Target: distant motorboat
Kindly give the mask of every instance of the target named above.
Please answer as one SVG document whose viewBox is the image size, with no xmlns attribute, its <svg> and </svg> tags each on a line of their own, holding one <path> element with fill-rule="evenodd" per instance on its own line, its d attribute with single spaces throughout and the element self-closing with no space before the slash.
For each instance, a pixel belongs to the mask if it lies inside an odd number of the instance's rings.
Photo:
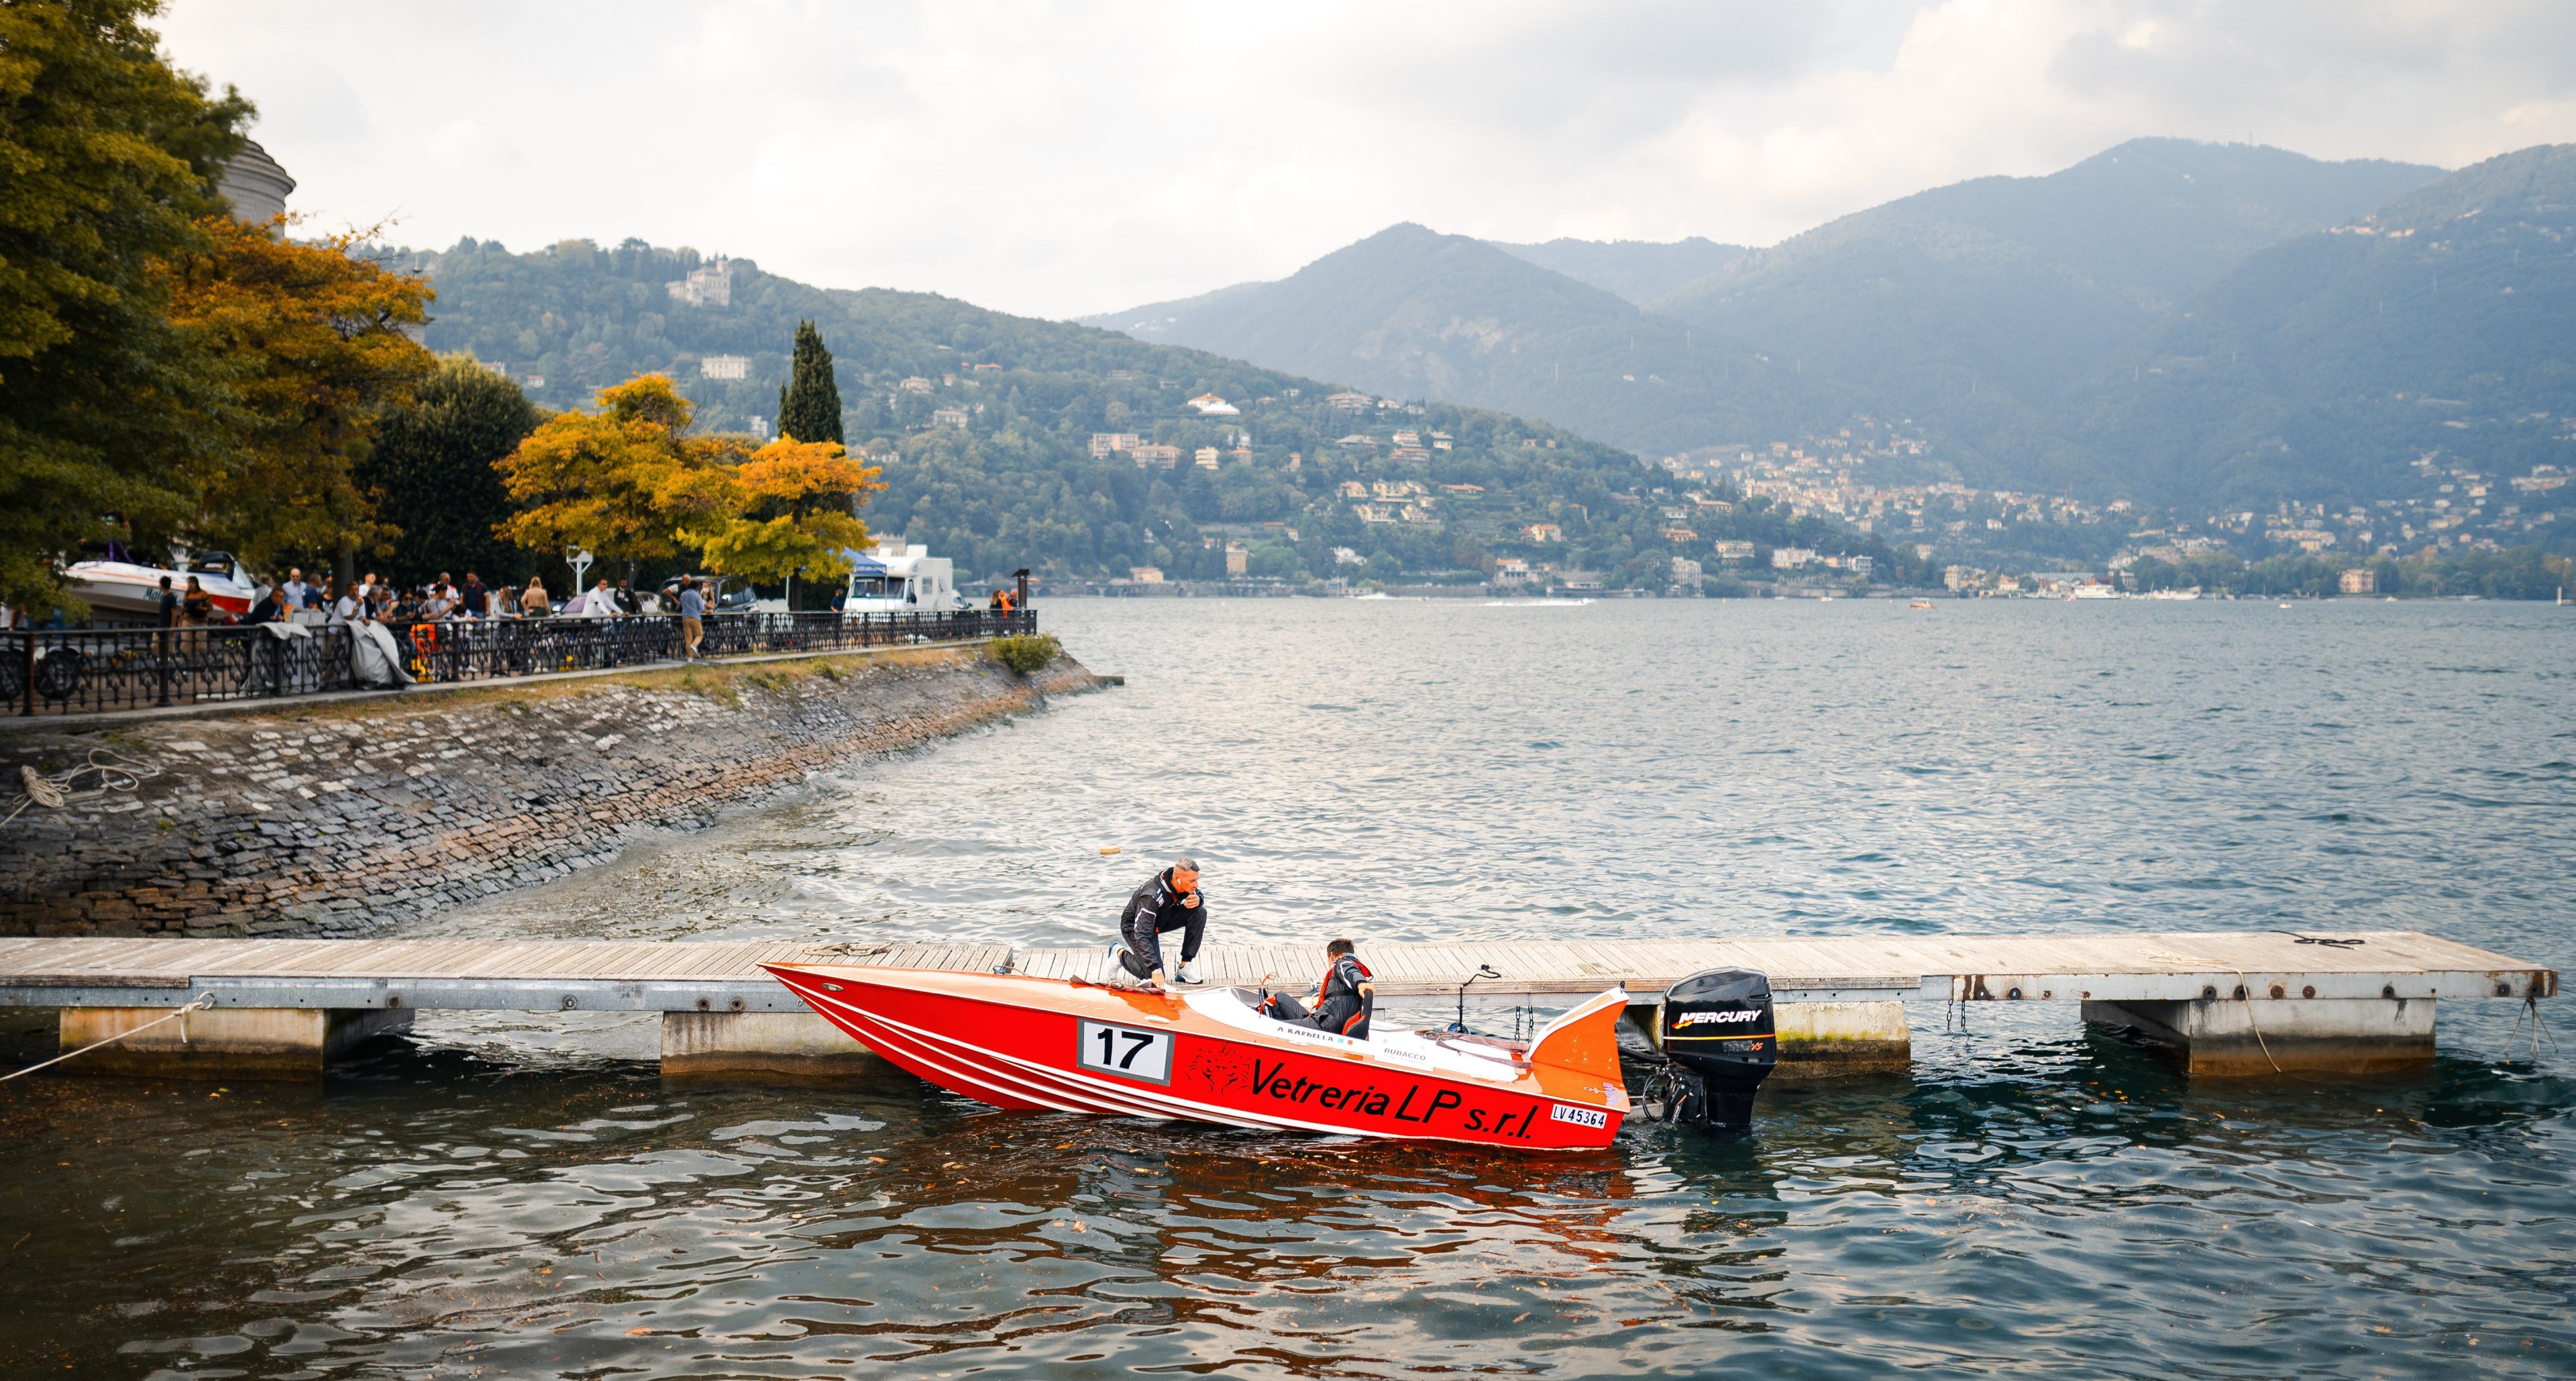
<svg viewBox="0 0 2576 1381">
<path fill-rule="evenodd" d="M 1917 600 L 1910 603 L 1909 608 L 1913 610 L 1930 610 L 1935 607 L 1929 600 Z"/>
<path fill-rule="evenodd" d="M 71 564 L 63 570 L 65 591 L 82 599 L 105 622 L 158 621 L 161 579 L 169 578 L 172 592 L 184 598 L 192 576 L 217 610 L 236 616 L 247 615 L 259 595 L 256 586 L 227 551 L 201 552 L 175 569 L 133 561 L 120 542 L 106 543 L 100 557 Z"/>
</svg>

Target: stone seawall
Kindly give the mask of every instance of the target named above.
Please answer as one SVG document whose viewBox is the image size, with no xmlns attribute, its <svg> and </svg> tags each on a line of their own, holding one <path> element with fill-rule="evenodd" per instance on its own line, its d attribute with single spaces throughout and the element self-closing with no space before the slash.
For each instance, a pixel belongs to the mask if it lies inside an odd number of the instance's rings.
<svg viewBox="0 0 2576 1381">
<path fill-rule="evenodd" d="M 1098 680 L 1069 657 L 1023 680 L 967 648 L 850 654 L 757 664 L 650 671 L 200 717 L 142 720 L 105 728 L 19 725 L 0 733 L 0 814 L 15 801 L 24 766 L 50 774 L 91 761 L 133 760 L 155 770 L 130 789 L 74 797 L 57 809 L 30 800 L 0 831 L 0 934 L 353 937 L 474 898 L 533 884 L 612 857 L 642 833 L 707 824 L 715 811 L 802 781 L 812 771 L 911 746 L 1037 705 L 1045 695 L 1090 688 Z M 94 773 L 71 784 L 76 792 L 97 786 Z"/>
</svg>

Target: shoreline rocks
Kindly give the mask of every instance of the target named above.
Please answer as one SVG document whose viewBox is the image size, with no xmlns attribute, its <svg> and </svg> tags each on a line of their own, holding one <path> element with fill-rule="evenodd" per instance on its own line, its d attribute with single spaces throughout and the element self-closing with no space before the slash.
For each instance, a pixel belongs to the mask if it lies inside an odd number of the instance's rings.
<svg viewBox="0 0 2576 1381">
<path fill-rule="evenodd" d="M 49 774 L 91 761 L 143 763 L 130 789 L 97 790 L 99 774 L 85 774 L 61 809 L 31 802 L 0 830 L 0 934 L 347 938 L 608 861 L 649 833 L 707 826 L 720 808 L 756 801 L 821 770 L 945 737 L 1101 682 L 1069 656 L 1027 678 L 1012 676 L 971 647 L 827 655 L 787 662 L 647 671 L 563 682 L 507 683 L 418 699 L 279 707 L 274 711 L 61 728 L 26 723 L 0 734 L 0 772 L 14 786 L 24 765 Z"/>
</svg>

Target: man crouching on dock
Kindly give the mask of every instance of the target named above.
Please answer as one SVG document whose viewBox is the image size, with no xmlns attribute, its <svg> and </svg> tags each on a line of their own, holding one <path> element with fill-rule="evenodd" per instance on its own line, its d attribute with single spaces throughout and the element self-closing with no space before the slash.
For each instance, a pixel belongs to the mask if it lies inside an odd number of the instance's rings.
<svg viewBox="0 0 2576 1381">
<path fill-rule="evenodd" d="M 1159 987 L 1166 981 L 1159 936 L 1171 930 L 1184 930 L 1177 981 L 1188 985 L 1203 981 L 1194 964 L 1205 934 L 1206 912 L 1199 890 L 1199 867 L 1194 859 L 1185 857 L 1150 878 L 1132 894 L 1123 911 L 1120 927 L 1123 942 L 1115 955 L 1128 975 Z"/>
</svg>

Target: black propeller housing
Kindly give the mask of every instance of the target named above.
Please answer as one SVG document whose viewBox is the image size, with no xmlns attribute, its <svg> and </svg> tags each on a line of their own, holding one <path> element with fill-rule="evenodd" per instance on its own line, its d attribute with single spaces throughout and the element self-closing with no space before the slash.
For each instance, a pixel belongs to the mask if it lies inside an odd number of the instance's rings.
<svg viewBox="0 0 2576 1381">
<path fill-rule="evenodd" d="M 1674 1087 L 1664 1110 L 1664 1119 L 1738 1133 L 1750 1129 L 1753 1097 L 1777 1064 L 1779 1044 L 1767 975 L 1741 969 L 1717 969 L 1691 975 L 1669 986 L 1657 1011 L 1657 1042 L 1670 1066 Z"/>
</svg>

